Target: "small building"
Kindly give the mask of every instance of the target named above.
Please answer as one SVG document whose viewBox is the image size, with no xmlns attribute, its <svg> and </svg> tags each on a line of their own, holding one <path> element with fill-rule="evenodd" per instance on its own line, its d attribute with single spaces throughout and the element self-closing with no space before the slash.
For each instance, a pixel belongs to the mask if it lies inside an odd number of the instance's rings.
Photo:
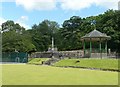
<svg viewBox="0 0 120 87">
<path fill-rule="evenodd" d="M 81 38 L 81 39 L 83 43 L 84 57 L 97 58 L 107 58 L 107 40 L 108 40 L 112 37 L 105 35 L 107 34 L 102 33 L 95 29 L 95 30 L 92 31 Z M 88 46 L 90 47 L 85 47 Z"/>
</svg>

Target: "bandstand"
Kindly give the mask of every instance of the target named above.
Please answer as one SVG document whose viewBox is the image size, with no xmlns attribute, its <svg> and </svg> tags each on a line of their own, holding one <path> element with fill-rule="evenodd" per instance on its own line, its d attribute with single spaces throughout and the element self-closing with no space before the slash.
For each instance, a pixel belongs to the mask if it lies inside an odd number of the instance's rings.
<svg viewBox="0 0 120 87">
<path fill-rule="evenodd" d="M 84 57 L 95 58 L 107 58 L 107 41 L 110 40 L 111 37 L 106 35 L 107 34 L 102 33 L 95 29 L 95 30 L 92 31 L 81 38 L 81 39 L 83 43 Z"/>
</svg>

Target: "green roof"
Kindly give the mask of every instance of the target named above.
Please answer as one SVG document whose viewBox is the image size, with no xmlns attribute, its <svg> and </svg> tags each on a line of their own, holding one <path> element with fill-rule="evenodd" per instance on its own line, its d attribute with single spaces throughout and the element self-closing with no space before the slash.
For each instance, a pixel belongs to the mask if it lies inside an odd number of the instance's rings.
<svg viewBox="0 0 120 87">
<path fill-rule="evenodd" d="M 96 39 L 97 40 L 101 38 L 102 40 L 105 39 L 103 40 L 107 39 L 110 39 L 110 36 L 105 35 L 107 34 L 101 33 L 101 32 L 97 30 L 94 30 L 92 31 L 81 38 L 82 39 L 94 39 L 95 40 Z"/>
</svg>

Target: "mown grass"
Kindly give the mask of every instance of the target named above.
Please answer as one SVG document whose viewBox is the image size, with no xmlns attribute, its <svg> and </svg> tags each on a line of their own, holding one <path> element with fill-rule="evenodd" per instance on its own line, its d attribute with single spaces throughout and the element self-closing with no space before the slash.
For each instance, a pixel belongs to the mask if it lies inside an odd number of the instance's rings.
<svg viewBox="0 0 120 87">
<path fill-rule="evenodd" d="M 111 69 L 118 70 L 118 59 L 64 59 L 54 64 L 54 66 L 70 66 L 83 67 L 93 68 L 106 69 Z"/>
<path fill-rule="evenodd" d="M 26 64 L 3 64 L 2 67 L 2 84 L 5 85 L 117 85 L 118 83 L 118 73 L 116 72 L 103 71 L 95 70 L 89 70 L 77 68 L 64 68 L 48 66 L 41 66 Z"/>
<path fill-rule="evenodd" d="M 0 64 L 0 87 L 2 87 L 2 66 Z"/>
<path fill-rule="evenodd" d="M 28 64 L 32 64 L 41 65 L 43 61 L 44 62 L 47 61 L 51 58 L 33 58 L 29 60 L 28 63 Z"/>
</svg>

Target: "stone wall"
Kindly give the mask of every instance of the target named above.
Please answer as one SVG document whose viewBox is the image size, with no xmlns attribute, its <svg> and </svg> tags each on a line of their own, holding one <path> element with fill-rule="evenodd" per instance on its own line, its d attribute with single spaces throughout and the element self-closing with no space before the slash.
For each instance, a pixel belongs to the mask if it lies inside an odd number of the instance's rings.
<svg viewBox="0 0 120 87">
<path fill-rule="evenodd" d="M 84 56 L 83 51 L 82 50 L 79 50 L 75 51 L 64 51 L 50 52 L 39 52 L 31 53 L 33 54 L 29 55 L 29 58 L 52 58 L 53 56 L 57 58 L 67 57 L 72 58 L 70 57 L 80 58 Z"/>
<path fill-rule="evenodd" d="M 107 53 L 91 53 L 91 58 L 107 58 Z"/>
</svg>

